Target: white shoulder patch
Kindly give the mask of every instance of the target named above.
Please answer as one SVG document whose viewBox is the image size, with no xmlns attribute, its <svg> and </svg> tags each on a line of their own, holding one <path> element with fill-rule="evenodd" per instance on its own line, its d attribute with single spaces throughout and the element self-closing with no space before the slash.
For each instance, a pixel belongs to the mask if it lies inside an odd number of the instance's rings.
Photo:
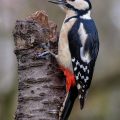
<svg viewBox="0 0 120 120">
<path fill-rule="evenodd" d="M 79 34 L 82 45 L 83 47 L 85 45 L 88 35 L 86 32 L 85 28 L 84 27 L 83 23 L 80 23 L 80 27 L 78 31 L 78 35 Z"/>
</svg>

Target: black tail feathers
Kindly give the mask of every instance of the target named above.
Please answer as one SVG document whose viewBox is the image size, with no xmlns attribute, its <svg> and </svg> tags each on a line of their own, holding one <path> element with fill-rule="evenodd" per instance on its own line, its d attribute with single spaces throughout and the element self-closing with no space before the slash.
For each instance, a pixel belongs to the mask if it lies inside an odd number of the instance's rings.
<svg viewBox="0 0 120 120">
<path fill-rule="evenodd" d="M 85 101 L 86 99 L 87 91 L 83 91 L 85 92 L 80 92 L 78 93 L 79 95 L 78 94 L 80 102 L 80 105 L 81 111 L 84 107 Z M 81 91 L 81 90 L 80 89 L 80 91 Z"/>
<path fill-rule="evenodd" d="M 60 110 L 59 116 L 59 120 L 68 120 L 68 118 L 70 114 L 75 100 L 78 95 L 78 91 L 75 85 L 73 88 L 72 86 L 69 92 L 68 92 L 64 101 L 63 105 Z"/>
<path fill-rule="evenodd" d="M 83 109 L 84 105 L 84 98 L 80 98 L 80 105 L 81 111 Z"/>
</svg>

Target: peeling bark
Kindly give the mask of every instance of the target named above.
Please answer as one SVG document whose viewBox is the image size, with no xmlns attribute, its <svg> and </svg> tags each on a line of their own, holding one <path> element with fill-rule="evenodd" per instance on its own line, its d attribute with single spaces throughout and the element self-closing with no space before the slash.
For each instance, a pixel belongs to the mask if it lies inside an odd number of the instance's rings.
<svg viewBox="0 0 120 120">
<path fill-rule="evenodd" d="M 48 55 L 46 59 L 36 59 L 36 54 L 45 51 L 45 48 L 42 48 L 42 45 L 50 43 L 50 47 L 48 44 L 49 50 L 50 48 L 53 52 L 57 50 L 57 33 L 56 26 L 53 22 L 48 20 L 48 17 L 44 11 L 38 11 L 24 20 L 20 20 L 16 22 L 15 28 L 13 32 L 14 39 L 15 45 L 15 53 L 17 58 L 18 64 L 18 77 L 19 81 L 18 94 L 18 105 L 15 117 L 16 120 L 58 120 L 58 115 L 61 104 L 62 105 L 65 95 L 65 79 L 63 75 L 59 69 L 57 63 L 54 58 Z"/>
</svg>

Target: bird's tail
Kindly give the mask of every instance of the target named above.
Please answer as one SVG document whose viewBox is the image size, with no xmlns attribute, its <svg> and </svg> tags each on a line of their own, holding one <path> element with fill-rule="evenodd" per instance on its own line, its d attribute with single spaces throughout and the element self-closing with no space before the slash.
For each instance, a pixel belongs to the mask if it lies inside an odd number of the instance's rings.
<svg viewBox="0 0 120 120">
<path fill-rule="evenodd" d="M 75 85 L 73 88 L 72 86 L 67 94 L 63 104 L 60 110 L 59 115 L 59 120 L 67 120 L 70 114 L 75 100 L 78 95 L 78 91 Z"/>
<path fill-rule="evenodd" d="M 84 107 L 84 105 L 86 98 L 87 93 L 89 92 L 84 90 L 84 92 L 80 92 L 83 90 L 79 90 L 81 91 L 78 91 L 78 94 L 80 102 L 80 105 L 81 111 Z"/>
</svg>

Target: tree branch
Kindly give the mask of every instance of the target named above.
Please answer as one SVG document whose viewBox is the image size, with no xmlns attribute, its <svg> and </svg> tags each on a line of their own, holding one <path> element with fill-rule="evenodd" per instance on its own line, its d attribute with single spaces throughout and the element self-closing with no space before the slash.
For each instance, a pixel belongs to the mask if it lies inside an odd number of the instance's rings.
<svg viewBox="0 0 120 120">
<path fill-rule="evenodd" d="M 58 68 L 57 62 L 51 56 L 47 56 L 47 59 L 41 59 L 39 60 L 35 58 L 36 54 L 45 51 L 45 49 L 41 47 L 42 45 L 50 43 L 50 47 L 48 44 L 48 47 L 54 51 L 58 50 L 57 49 L 57 29 L 56 31 L 57 25 L 50 21 L 48 21 L 48 17 L 44 11 L 38 11 L 24 20 L 20 20 L 16 22 L 15 28 L 13 32 L 14 39 L 16 50 L 15 48 L 15 53 L 17 58 L 18 64 L 18 76 L 19 80 L 18 95 L 19 93 L 18 100 L 18 105 L 15 117 L 16 120 L 58 120 L 58 115 L 60 107 L 63 102 L 65 95 L 65 79 L 63 75 Z"/>
</svg>

